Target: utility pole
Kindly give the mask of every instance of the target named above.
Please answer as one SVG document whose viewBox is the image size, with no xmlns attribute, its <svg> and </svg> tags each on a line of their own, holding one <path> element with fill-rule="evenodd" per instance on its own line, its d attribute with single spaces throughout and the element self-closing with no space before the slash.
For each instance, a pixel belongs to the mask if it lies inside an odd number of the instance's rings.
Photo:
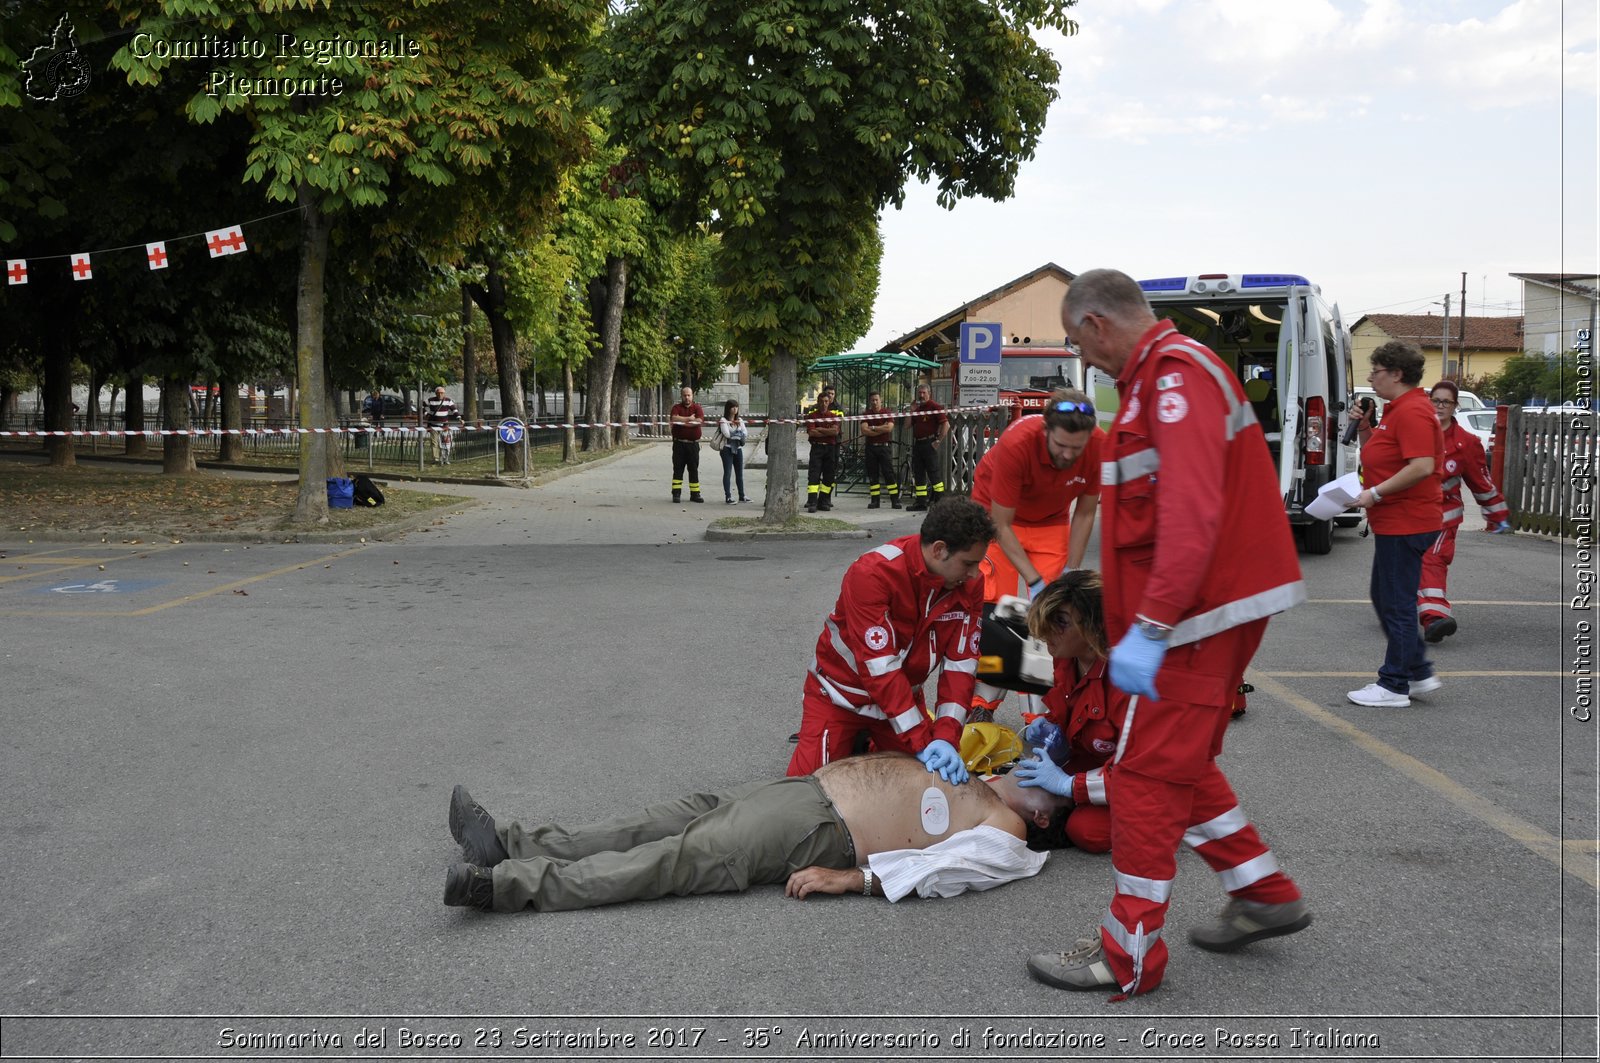
<svg viewBox="0 0 1600 1063">
<path fill-rule="evenodd" d="M 1466 320 L 1466 281 L 1467 275 L 1464 270 L 1461 274 L 1461 289 L 1459 339 L 1458 343 L 1460 364 L 1459 371 L 1460 383 L 1465 384 L 1467 377 L 1467 350 L 1465 342 Z"/>
<path fill-rule="evenodd" d="M 1442 337 L 1442 354 L 1441 377 L 1448 376 L 1449 347 L 1450 331 L 1450 317 L 1451 295 L 1446 293 L 1443 300 L 1444 312 L 1444 321 Z"/>
</svg>

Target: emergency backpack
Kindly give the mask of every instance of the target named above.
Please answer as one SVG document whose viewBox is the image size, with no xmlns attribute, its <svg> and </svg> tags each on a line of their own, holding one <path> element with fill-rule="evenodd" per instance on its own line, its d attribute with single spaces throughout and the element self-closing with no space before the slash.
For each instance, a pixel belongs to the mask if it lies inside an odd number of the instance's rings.
<svg viewBox="0 0 1600 1063">
<path fill-rule="evenodd" d="M 355 506 L 373 507 L 382 506 L 385 501 L 382 491 L 367 475 L 358 473 L 353 476 L 353 494 L 352 501 Z"/>
</svg>

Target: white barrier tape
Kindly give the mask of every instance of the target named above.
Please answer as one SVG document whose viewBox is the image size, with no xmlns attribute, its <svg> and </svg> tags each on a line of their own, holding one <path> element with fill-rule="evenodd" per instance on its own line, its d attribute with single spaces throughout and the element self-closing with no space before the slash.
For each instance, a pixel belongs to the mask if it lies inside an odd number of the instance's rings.
<svg viewBox="0 0 1600 1063">
<path fill-rule="evenodd" d="M 496 431 L 499 423 L 480 423 L 470 425 L 438 426 L 343 426 L 327 428 L 288 427 L 276 428 L 224 429 L 100 430 L 0 430 L 0 438 L 23 437 L 90 437 L 94 438 L 139 437 L 285 436 L 319 434 L 340 435 L 405 435 L 429 433 Z M 524 423 L 526 430 L 653 427 L 672 428 L 671 421 L 634 421 L 630 422 L 582 422 L 569 425 L 564 422 L 548 424 Z M 868 415 L 849 415 L 838 418 L 815 418 L 748 419 L 745 423 L 758 428 L 780 423 L 803 425 L 866 420 Z M 938 411 L 894 413 L 895 417 L 931 416 L 943 413 L 982 412 L 1006 407 L 954 407 Z"/>
</svg>

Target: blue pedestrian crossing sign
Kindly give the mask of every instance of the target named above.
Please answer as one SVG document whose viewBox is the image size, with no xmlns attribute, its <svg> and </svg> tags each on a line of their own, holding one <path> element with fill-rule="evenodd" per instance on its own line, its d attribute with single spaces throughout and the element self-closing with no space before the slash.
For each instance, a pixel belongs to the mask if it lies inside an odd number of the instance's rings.
<svg viewBox="0 0 1600 1063">
<path fill-rule="evenodd" d="M 976 364 L 1000 364 L 1002 357 L 1002 324 L 997 322 L 964 322 L 960 324 L 959 345 L 959 361 L 961 365 Z"/>
<path fill-rule="evenodd" d="M 526 431 L 524 423 L 520 420 L 515 418 L 507 418 L 499 423 L 497 430 L 498 437 L 503 444 L 514 445 L 522 442 Z"/>
</svg>

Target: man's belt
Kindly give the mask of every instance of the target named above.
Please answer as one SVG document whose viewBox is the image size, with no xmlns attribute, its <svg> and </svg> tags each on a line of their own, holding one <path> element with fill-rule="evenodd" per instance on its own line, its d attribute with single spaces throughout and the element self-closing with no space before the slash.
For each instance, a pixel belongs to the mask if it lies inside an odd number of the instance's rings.
<svg viewBox="0 0 1600 1063">
<path fill-rule="evenodd" d="M 869 442 L 864 445 L 869 446 L 889 446 L 893 444 L 890 441 L 878 442 Z"/>
</svg>

